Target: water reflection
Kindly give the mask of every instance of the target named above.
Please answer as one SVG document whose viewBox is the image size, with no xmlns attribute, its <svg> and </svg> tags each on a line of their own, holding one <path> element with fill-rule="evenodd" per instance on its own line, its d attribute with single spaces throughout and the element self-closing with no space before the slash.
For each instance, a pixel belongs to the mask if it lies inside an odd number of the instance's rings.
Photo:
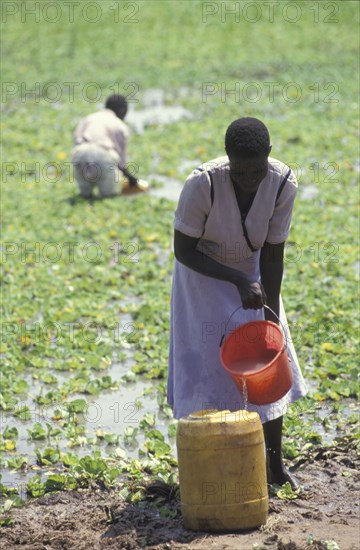
<svg viewBox="0 0 360 550">
<path fill-rule="evenodd" d="M 171 201 L 176 202 L 178 201 L 182 188 L 183 184 L 180 180 L 162 175 L 152 174 L 148 174 L 147 178 L 150 184 L 152 183 L 162 183 L 161 187 L 150 187 L 149 191 L 150 195 L 159 198 L 165 198 Z"/>
<path fill-rule="evenodd" d="M 27 406 L 30 412 L 30 419 L 25 421 L 3 411 L 2 425 L 18 428 L 18 435 L 16 453 L 3 453 L 3 459 L 21 455 L 29 464 L 23 471 L 2 468 L 2 483 L 7 486 L 19 488 L 22 498 L 26 498 L 26 483 L 36 474 L 46 473 L 49 469 L 36 466 L 36 450 L 44 451 L 47 447 L 55 447 L 64 452 L 71 452 L 80 457 L 92 454 L 95 449 L 100 448 L 103 454 L 112 454 L 117 446 L 124 449 L 128 458 L 137 457 L 146 439 L 145 432 L 140 429 L 140 422 L 146 414 L 155 414 L 155 428 L 164 435 L 165 440 L 175 452 L 175 440 L 168 437 L 168 427 L 172 420 L 159 412 L 157 397 L 158 382 L 144 379 L 132 373 L 131 368 L 135 363 L 133 346 L 126 340 L 132 335 L 126 328 L 134 322 L 130 312 L 121 312 L 119 318 L 119 325 L 125 329 L 117 340 L 119 356 L 121 360 L 114 360 L 104 374 L 119 384 L 117 390 L 107 390 L 95 395 L 80 393 L 73 393 L 63 402 L 40 405 L 33 400 L 35 395 L 45 394 L 55 388 L 50 384 L 45 390 L 41 378 L 35 381 L 30 373 L 25 378 L 31 388 L 31 395 L 23 395 L 17 409 Z M 68 413 L 67 405 L 77 399 L 86 400 L 87 405 L 84 411 L 76 414 L 77 421 L 74 426 L 83 427 L 84 443 L 73 447 L 69 446 L 69 436 L 60 435 L 58 439 L 53 438 L 37 440 L 29 439 L 28 429 L 33 429 L 35 423 L 40 422 L 44 428 L 47 424 L 65 431 L 61 421 L 57 422 L 53 419 L 55 410 L 62 412 L 66 421 Z M 95 439 L 98 431 L 120 436 L 118 445 L 107 445 L 102 439 Z M 65 371 L 55 371 L 57 389 L 70 381 L 71 373 Z M 121 305 L 125 310 L 139 300 L 135 297 L 122 300 Z M 133 438 L 127 438 L 130 428 L 134 428 L 137 433 Z M 122 377 L 129 378 L 129 372 L 133 381 L 125 382 Z M 86 439 L 92 440 L 95 444 L 87 443 Z M 55 464 L 53 471 L 58 470 Z"/>
<path fill-rule="evenodd" d="M 139 134 L 143 133 L 146 127 L 159 125 L 161 126 L 175 123 L 183 119 L 192 119 L 192 113 L 187 109 L 180 105 L 165 105 L 165 94 L 163 90 L 157 89 L 150 89 L 145 91 L 144 91 L 142 99 L 143 109 L 137 109 L 130 103 L 128 113 L 126 117 L 126 121 L 135 132 Z"/>
</svg>

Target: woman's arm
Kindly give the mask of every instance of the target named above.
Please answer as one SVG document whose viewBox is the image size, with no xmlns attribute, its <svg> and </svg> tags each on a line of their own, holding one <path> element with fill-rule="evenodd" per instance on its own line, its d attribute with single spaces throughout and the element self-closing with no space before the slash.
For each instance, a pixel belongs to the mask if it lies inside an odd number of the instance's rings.
<svg viewBox="0 0 360 550">
<path fill-rule="evenodd" d="M 234 284 L 238 289 L 244 309 L 252 308 L 253 309 L 260 309 L 263 305 L 266 299 L 262 287 L 259 283 L 250 283 L 246 277 L 241 272 L 221 264 L 196 249 L 196 247 L 200 239 L 188 236 L 175 229 L 174 236 L 174 251 L 176 259 L 181 263 L 197 272 L 207 276 Z"/>
<path fill-rule="evenodd" d="M 265 242 L 265 243 L 261 250 L 260 259 L 260 267 L 261 281 L 266 293 L 267 300 L 267 304 L 279 317 L 280 299 L 280 293 L 283 274 L 284 260 L 284 243 L 276 244 L 272 244 Z M 267 309 L 265 307 L 265 319 L 279 323 L 278 319 Z"/>
</svg>

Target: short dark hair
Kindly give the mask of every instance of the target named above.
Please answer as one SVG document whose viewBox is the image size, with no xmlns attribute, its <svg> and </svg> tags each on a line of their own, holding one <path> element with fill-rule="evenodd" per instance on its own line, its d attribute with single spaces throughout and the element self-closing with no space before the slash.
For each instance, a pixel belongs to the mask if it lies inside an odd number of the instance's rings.
<svg viewBox="0 0 360 550">
<path fill-rule="evenodd" d="M 114 111 L 117 115 L 122 114 L 124 117 L 127 112 L 128 106 L 128 105 L 125 97 L 121 95 L 113 94 L 106 99 L 105 107 Z"/>
<path fill-rule="evenodd" d="M 249 117 L 243 117 L 232 122 L 227 129 L 225 136 L 225 149 L 228 156 L 250 157 L 263 154 L 268 155 L 270 151 L 270 138 L 268 130 L 264 123 L 255 118 Z"/>
</svg>

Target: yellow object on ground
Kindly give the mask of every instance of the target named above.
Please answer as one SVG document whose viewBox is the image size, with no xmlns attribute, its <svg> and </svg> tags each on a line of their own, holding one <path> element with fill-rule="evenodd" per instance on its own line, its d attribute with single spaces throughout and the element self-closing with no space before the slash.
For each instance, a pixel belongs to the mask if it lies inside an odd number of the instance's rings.
<svg viewBox="0 0 360 550">
<path fill-rule="evenodd" d="M 176 440 L 177 446 L 182 516 L 186 527 L 198 531 L 232 531 L 256 528 L 266 522 L 268 511 L 268 497 L 264 438 L 261 422 L 258 413 L 241 410 L 232 413 L 228 411 L 219 411 L 212 409 L 195 412 L 179 420 Z"/>
<path fill-rule="evenodd" d="M 128 182 L 126 181 L 123 186 L 122 189 L 122 194 L 124 195 L 137 194 L 135 193 L 147 192 L 149 189 L 149 185 L 147 181 L 140 179 L 139 179 L 136 186 L 130 186 Z"/>
</svg>

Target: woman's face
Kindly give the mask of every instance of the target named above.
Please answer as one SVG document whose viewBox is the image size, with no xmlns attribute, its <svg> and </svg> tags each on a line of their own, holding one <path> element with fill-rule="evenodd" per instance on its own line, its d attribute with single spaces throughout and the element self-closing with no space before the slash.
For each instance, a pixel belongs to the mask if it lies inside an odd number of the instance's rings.
<svg viewBox="0 0 360 550">
<path fill-rule="evenodd" d="M 230 176 L 235 185 L 242 191 L 248 193 L 256 192 L 262 180 L 266 177 L 268 170 L 268 155 L 259 155 L 248 158 L 235 158 L 229 157 L 230 169 Z"/>
</svg>

